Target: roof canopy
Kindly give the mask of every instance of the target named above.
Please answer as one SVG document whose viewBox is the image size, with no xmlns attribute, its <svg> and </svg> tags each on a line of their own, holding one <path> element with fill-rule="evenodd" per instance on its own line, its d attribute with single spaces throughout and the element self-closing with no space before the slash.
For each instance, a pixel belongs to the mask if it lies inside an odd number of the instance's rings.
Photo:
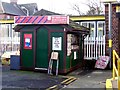
<svg viewBox="0 0 120 90">
<path fill-rule="evenodd" d="M 79 25 L 79 24 L 76 23 L 69 19 L 69 16 L 57 15 L 58 16 L 54 15 L 50 15 L 52 16 L 19 16 L 15 17 L 15 20 L 14 20 L 16 24 L 19 24 L 15 26 L 14 30 L 18 31 L 22 28 L 26 26 L 33 26 L 37 28 L 38 28 L 42 25 L 43 26 L 47 26 L 45 27 L 51 28 L 48 26 L 53 25 L 60 25 L 60 26 L 65 28 L 67 31 L 67 32 L 72 33 L 79 34 L 83 34 L 88 35 L 89 33 L 89 29 Z"/>
</svg>

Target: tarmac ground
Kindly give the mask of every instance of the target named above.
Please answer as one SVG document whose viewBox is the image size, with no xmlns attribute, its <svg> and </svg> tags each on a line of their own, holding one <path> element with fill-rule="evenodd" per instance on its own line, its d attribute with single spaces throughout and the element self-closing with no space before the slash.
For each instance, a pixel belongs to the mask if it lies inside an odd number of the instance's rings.
<svg viewBox="0 0 120 90">
<path fill-rule="evenodd" d="M 12 69 L 11 71 L 9 66 L 2 66 L 2 88 L 3 90 L 6 89 L 4 90 L 9 89 L 7 90 L 11 89 L 15 89 L 13 90 L 20 89 L 24 90 L 28 89 L 26 90 L 36 89 L 34 90 L 39 89 L 46 89 L 54 85 L 58 84 L 67 78 L 59 76 L 53 76 L 49 75 L 46 73 L 42 73 L 30 71 L 13 70 Z"/>
<path fill-rule="evenodd" d="M 2 90 L 18 90 L 35 90 L 46 89 L 51 90 L 51 87 L 56 88 L 57 86 L 57 89 L 64 89 L 66 90 L 68 88 L 75 89 L 79 88 L 80 89 L 86 89 L 84 88 L 93 89 L 101 89 L 105 90 L 105 86 L 106 80 L 107 78 L 111 78 L 112 74 L 111 70 L 100 70 L 96 69 L 92 70 L 84 70 L 78 69 L 66 75 L 61 75 L 55 76 L 49 75 L 46 73 L 37 72 L 29 71 L 14 70 L 10 70 L 10 66 L 1 65 L 0 68 L 0 70 L 3 70 L 0 73 L 1 76 L 2 74 Z M 69 77 L 74 77 L 74 80 L 67 84 L 61 84 Z"/>
</svg>

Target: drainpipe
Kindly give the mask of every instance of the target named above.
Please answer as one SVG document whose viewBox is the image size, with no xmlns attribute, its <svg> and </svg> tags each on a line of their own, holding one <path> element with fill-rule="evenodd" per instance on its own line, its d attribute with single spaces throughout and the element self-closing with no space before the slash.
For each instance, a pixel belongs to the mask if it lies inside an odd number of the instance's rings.
<svg viewBox="0 0 120 90">
<path fill-rule="evenodd" d="M 110 1 L 109 6 L 109 25 L 108 23 L 109 27 L 108 25 L 109 29 L 109 53 L 110 61 L 109 66 L 111 70 L 111 63 L 112 59 L 111 61 L 112 57 L 112 34 L 111 36 L 112 32 L 112 3 Z"/>
</svg>

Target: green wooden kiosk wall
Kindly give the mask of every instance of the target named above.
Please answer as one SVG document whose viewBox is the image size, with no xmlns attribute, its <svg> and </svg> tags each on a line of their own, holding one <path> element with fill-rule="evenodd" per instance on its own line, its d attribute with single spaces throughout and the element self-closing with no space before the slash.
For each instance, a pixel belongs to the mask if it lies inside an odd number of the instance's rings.
<svg viewBox="0 0 120 90">
<path fill-rule="evenodd" d="M 61 51 L 57 51 L 59 54 L 59 73 L 66 73 L 76 68 L 81 66 L 82 65 L 83 57 L 83 48 L 82 50 L 83 39 L 82 34 L 79 34 L 79 50 L 77 52 L 77 57 L 79 57 L 75 60 L 73 59 L 74 51 L 71 52 L 73 53 L 69 56 L 67 56 L 67 34 L 69 30 L 64 31 L 65 28 L 61 25 L 25 25 L 24 27 L 20 29 L 21 39 L 20 48 L 21 52 L 20 56 L 21 64 L 20 63 L 21 69 L 26 70 L 35 70 L 35 68 L 41 68 L 46 69 L 48 68 L 49 58 L 50 60 L 50 55 L 52 51 L 52 37 L 62 37 L 62 49 Z M 32 49 L 24 49 L 24 34 L 32 34 Z M 55 62 L 53 66 L 55 67 L 55 63 L 56 64 Z"/>
</svg>

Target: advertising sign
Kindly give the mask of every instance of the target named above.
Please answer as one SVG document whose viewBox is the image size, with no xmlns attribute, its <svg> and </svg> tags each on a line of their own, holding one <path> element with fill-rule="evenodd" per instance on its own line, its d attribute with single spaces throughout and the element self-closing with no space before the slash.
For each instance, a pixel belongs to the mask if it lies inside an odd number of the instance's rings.
<svg viewBox="0 0 120 90">
<path fill-rule="evenodd" d="M 24 34 L 24 49 L 32 49 L 32 34 Z"/>
<path fill-rule="evenodd" d="M 54 15 L 50 16 L 15 16 L 14 19 L 14 23 L 17 24 L 69 24 L 69 16 L 59 15 Z"/>
<path fill-rule="evenodd" d="M 58 50 L 58 51 L 62 50 L 62 37 L 52 37 L 52 50 Z"/>
<path fill-rule="evenodd" d="M 95 68 L 104 69 L 106 68 L 108 63 L 109 63 L 109 57 L 107 56 L 100 56 L 102 57 L 98 57 L 100 58 L 96 61 Z"/>
</svg>

